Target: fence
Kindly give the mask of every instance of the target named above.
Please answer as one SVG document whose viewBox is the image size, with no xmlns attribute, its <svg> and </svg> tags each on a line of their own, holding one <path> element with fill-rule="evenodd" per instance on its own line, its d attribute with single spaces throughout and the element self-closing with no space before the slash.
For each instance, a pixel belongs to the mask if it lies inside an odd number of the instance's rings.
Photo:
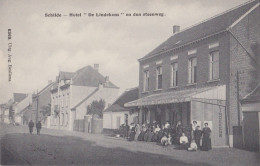
<svg viewBox="0 0 260 166">
<path fill-rule="evenodd" d="M 84 119 L 78 119 L 74 120 L 73 130 L 76 131 L 89 133 L 93 133 L 97 134 L 102 133 L 103 129 L 103 119 L 99 119 L 93 118 L 90 116 L 85 116 Z"/>
</svg>

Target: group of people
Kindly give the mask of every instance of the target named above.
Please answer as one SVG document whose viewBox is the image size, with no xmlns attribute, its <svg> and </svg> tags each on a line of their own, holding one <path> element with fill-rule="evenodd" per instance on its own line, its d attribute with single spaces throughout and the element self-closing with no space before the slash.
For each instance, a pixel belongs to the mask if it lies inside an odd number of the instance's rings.
<svg viewBox="0 0 260 166">
<path fill-rule="evenodd" d="M 31 119 L 28 125 L 30 134 L 34 133 L 33 132 L 34 123 Z M 39 120 L 36 124 L 37 135 L 41 134 L 40 133 L 40 129 L 41 131 L 42 126 L 40 121 Z"/>
<path fill-rule="evenodd" d="M 197 125 L 197 121 L 193 121 L 193 124 L 184 127 L 179 120 L 176 126 L 171 126 L 168 121 L 161 126 L 155 120 L 153 123 L 149 123 L 147 120 L 146 123 L 142 125 L 131 123 L 128 127 L 127 123 L 120 127 L 123 129 L 123 137 L 129 141 L 138 140 L 136 141 L 156 142 L 164 146 L 170 145 L 174 143 L 179 145 L 179 149 L 185 149 L 191 151 L 195 151 L 199 149 L 205 151 L 211 150 L 211 140 L 210 136 L 211 134 L 211 130 L 208 126 L 208 123 L 204 123 L 205 127 L 201 130 L 199 125 Z M 202 146 L 200 144 L 202 138 Z"/>
</svg>

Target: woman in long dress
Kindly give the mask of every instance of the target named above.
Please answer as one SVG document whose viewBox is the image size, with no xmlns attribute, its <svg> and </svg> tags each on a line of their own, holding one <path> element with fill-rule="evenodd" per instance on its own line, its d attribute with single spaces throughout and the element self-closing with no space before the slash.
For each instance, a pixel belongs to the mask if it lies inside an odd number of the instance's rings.
<svg viewBox="0 0 260 166">
<path fill-rule="evenodd" d="M 133 141 L 135 137 L 135 133 L 136 135 L 135 131 L 135 127 L 133 123 L 130 125 L 130 132 L 128 141 Z"/>
<path fill-rule="evenodd" d="M 136 131 L 135 136 L 135 140 L 138 140 L 138 136 L 140 135 L 141 131 L 142 130 L 140 125 L 138 124 L 137 124 L 135 129 Z"/>
<path fill-rule="evenodd" d="M 202 131 L 202 137 L 203 135 L 202 140 L 202 145 L 201 150 L 203 151 L 207 151 L 211 149 L 211 136 L 210 138 L 211 133 L 211 129 L 208 127 L 208 123 L 203 124 L 205 125 L 205 126 Z"/>
</svg>

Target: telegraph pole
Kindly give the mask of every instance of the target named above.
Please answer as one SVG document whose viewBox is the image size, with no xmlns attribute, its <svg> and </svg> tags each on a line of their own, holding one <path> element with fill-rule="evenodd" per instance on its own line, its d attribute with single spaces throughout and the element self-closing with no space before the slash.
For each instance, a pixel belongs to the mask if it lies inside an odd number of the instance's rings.
<svg viewBox="0 0 260 166">
<path fill-rule="evenodd" d="M 38 96 L 38 89 L 37 89 L 36 102 L 37 102 L 36 113 L 36 124 L 38 121 L 38 107 L 39 103 Z"/>
</svg>

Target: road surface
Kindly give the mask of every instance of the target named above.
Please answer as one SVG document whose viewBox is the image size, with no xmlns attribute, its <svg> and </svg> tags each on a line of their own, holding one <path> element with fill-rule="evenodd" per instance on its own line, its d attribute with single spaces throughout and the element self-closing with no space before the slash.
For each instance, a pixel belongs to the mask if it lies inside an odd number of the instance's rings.
<svg viewBox="0 0 260 166">
<path fill-rule="evenodd" d="M 177 150 L 172 146 L 164 147 L 154 144 L 156 143 L 134 142 L 129 142 L 120 138 L 113 138 L 101 135 L 89 134 L 77 132 L 62 131 L 43 128 L 41 135 L 29 134 L 27 126 L 11 126 L 3 124 L 0 124 L 1 150 L 1 164 L 4 165 L 172 165 L 176 166 L 191 165 L 219 166 L 223 165 L 234 166 L 244 165 L 248 166 L 255 165 L 259 165 L 260 159 L 259 153 L 250 152 L 231 148 L 214 149 L 208 152 L 204 152 L 200 151 L 196 152 L 189 152 L 182 150 Z"/>
</svg>

